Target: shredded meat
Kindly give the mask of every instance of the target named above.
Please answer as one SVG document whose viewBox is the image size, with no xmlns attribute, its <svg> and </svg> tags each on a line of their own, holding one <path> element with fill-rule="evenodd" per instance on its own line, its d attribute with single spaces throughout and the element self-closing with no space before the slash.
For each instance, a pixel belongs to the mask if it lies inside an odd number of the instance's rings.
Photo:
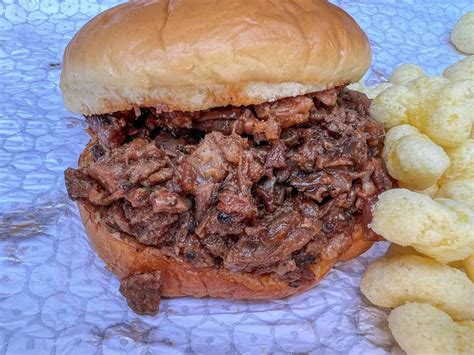
<svg viewBox="0 0 474 355">
<path fill-rule="evenodd" d="M 158 213 L 177 214 L 188 211 L 191 208 L 192 204 L 191 200 L 184 198 L 180 196 L 176 193 L 170 192 L 167 189 L 163 188 L 162 189 L 156 190 L 150 195 L 151 205 L 152 203 L 153 212 Z"/>
<path fill-rule="evenodd" d="M 267 120 L 273 120 L 277 122 L 281 128 L 288 128 L 292 126 L 306 122 L 308 119 L 310 110 L 313 106 L 313 101 L 309 98 L 304 96 L 300 96 L 295 98 L 286 98 L 273 103 L 266 103 L 255 106 L 255 111 L 259 119 Z"/>
<path fill-rule="evenodd" d="M 184 260 L 198 267 L 219 267 L 238 272 L 268 273 L 294 287 L 314 277 L 309 266 L 319 260 L 335 259 L 351 246 L 353 226 L 359 223 L 368 224 L 370 217 L 370 206 L 379 193 L 393 186 L 378 155 L 382 148 L 384 131 L 381 126 L 368 116 L 369 101 L 365 95 L 339 88 L 252 106 L 219 108 L 196 112 L 164 112 L 150 108 L 141 108 L 138 115 L 133 111 L 87 117 L 94 141 L 89 147 L 93 161 L 82 168 L 65 170 L 65 180 L 71 199 L 87 201 L 97 206 L 104 219 L 111 227 L 135 237 L 139 242 L 162 249 L 164 253 Z M 123 282 L 123 292 L 133 299 L 134 285 L 149 282 L 151 276 L 137 275 Z M 149 312 L 152 304 L 147 301 L 131 306 L 143 313 Z M 377 239 L 376 235 L 368 234 L 370 239 Z"/>
<path fill-rule="evenodd" d="M 128 135 L 134 130 L 130 125 L 135 119 L 134 111 L 126 111 L 116 115 L 93 115 L 86 117 L 90 130 L 92 130 L 103 145 L 111 148 L 119 146 L 124 143 Z"/>
<path fill-rule="evenodd" d="M 120 293 L 125 297 L 130 308 L 136 313 L 142 315 L 157 315 L 160 302 L 161 274 L 159 271 L 151 273 L 140 273 L 132 275 L 121 280 Z"/>
<path fill-rule="evenodd" d="M 278 262 L 295 251 L 300 249 L 305 245 L 319 232 L 320 228 L 319 221 L 315 218 L 315 214 L 308 213 L 305 201 L 288 201 L 286 205 L 279 209 L 274 214 L 268 215 L 255 226 L 246 228 L 246 232 L 245 236 L 241 237 L 229 252 L 224 262 L 225 267 L 233 271 L 252 271 L 259 267 L 267 267 Z"/>
</svg>

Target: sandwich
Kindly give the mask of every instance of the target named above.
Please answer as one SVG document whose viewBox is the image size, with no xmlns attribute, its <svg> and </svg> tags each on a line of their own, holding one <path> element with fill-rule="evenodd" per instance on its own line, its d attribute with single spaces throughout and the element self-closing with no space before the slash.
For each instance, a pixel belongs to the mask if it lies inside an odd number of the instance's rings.
<svg viewBox="0 0 474 355">
<path fill-rule="evenodd" d="M 316 286 L 337 261 L 349 261 L 367 250 L 379 237 L 366 228 L 371 219 L 370 209 L 378 194 L 393 186 L 380 157 L 384 134 L 383 127 L 368 116 L 370 100 L 363 94 L 347 89 L 347 85 L 360 79 L 371 64 L 371 52 L 367 37 L 353 19 L 340 8 L 321 0 L 270 1 L 266 0 L 130 1 L 99 14 L 78 32 L 65 49 L 61 88 L 66 108 L 86 117 L 90 140 L 79 159 L 78 167 L 65 170 L 65 182 L 70 198 L 76 200 L 86 232 L 95 250 L 121 282 L 120 290 L 133 310 L 140 314 L 157 314 L 160 297 L 216 297 L 232 299 L 258 299 L 281 298 L 302 292 Z"/>
</svg>

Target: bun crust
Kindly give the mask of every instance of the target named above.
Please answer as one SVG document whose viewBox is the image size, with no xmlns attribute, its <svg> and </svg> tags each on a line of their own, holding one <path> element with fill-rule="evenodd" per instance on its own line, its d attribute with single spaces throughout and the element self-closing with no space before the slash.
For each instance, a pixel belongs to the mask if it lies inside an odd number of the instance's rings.
<svg viewBox="0 0 474 355">
<path fill-rule="evenodd" d="M 158 107 L 162 110 L 197 111 L 219 106 L 256 104 L 319 91 L 359 80 L 366 71 L 371 61 L 371 53 L 367 38 L 355 21 L 341 9 L 323 0 L 274 1 L 270 0 L 220 0 L 218 5 L 212 0 L 157 0 L 128 2 L 103 12 L 86 24 L 71 41 L 65 51 L 61 87 L 65 103 L 70 111 L 87 115 L 107 113 L 130 109 L 135 106 Z"/>
</svg>

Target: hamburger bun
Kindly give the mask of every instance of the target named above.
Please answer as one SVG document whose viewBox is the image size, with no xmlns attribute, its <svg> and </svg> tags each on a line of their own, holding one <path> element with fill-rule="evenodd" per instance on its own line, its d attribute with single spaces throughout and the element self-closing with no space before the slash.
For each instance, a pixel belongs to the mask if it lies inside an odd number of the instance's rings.
<svg viewBox="0 0 474 355">
<path fill-rule="evenodd" d="M 215 107 L 249 105 L 320 91 L 359 80 L 370 66 L 371 54 L 367 37 L 353 19 L 341 9 L 323 0 L 302 0 L 277 2 L 268 0 L 221 0 L 218 7 L 215 1 L 182 0 L 178 1 L 156 0 L 128 2 L 101 13 L 83 27 L 72 40 L 65 51 L 61 83 L 65 104 L 70 111 L 87 115 L 107 113 L 131 109 L 138 106 L 158 108 L 162 111 L 197 111 Z"/>
<path fill-rule="evenodd" d="M 94 206 L 88 203 L 78 201 L 79 211 L 87 234 L 96 252 L 106 264 L 108 269 L 122 279 L 137 273 L 148 273 L 160 270 L 162 279 L 161 295 L 165 297 L 176 297 L 185 296 L 204 297 L 208 296 L 213 297 L 235 299 L 269 299 L 285 297 L 303 292 L 317 285 L 336 262 L 351 260 L 366 251 L 372 246 L 373 242 L 366 239 L 361 224 L 355 225 L 350 248 L 337 258 L 329 260 L 320 260 L 312 265 L 311 269 L 315 276 L 313 280 L 303 280 L 299 287 L 292 287 L 286 282 L 274 278 L 268 274 L 259 275 L 252 273 L 232 272 L 223 268 L 196 268 L 181 259 L 167 256 L 158 248 L 141 244 L 134 238 L 111 228 L 103 221 Z M 92 160 L 90 149 L 86 148 L 80 158 L 79 165 L 84 167 Z"/>
</svg>

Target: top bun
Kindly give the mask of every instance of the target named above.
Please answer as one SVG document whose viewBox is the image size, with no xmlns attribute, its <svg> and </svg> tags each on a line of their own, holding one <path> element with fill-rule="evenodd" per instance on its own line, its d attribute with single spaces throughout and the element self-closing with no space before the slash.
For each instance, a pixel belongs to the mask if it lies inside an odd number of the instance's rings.
<svg viewBox="0 0 474 355">
<path fill-rule="evenodd" d="M 61 87 L 66 105 L 72 112 L 86 114 L 101 114 L 130 109 L 136 106 L 157 107 L 164 111 L 197 111 L 219 106 L 256 104 L 318 91 L 360 80 L 370 64 L 371 54 L 367 38 L 355 21 L 341 9 L 323 0 L 274 1 L 270 0 L 150 0 L 125 3 L 101 13 L 85 25 L 70 42 L 64 54 L 64 67 L 61 78 Z"/>
</svg>

